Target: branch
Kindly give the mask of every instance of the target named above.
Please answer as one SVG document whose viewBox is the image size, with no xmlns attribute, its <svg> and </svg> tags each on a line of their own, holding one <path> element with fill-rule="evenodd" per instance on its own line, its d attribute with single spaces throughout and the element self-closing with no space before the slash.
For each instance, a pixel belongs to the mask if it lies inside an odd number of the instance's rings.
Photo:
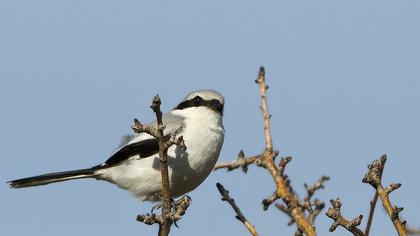
<svg viewBox="0 0 420 236">
<path fill-rule="evenodd" d="M 260 107 L 263 114 L 264 125 L 265 141 L 265 151 L 268 152 L 273 152 L 272 140 L 270 130 L 270 121 L 271 115 L 269 115 L 267 108 L 267 91 L 268 87 L 265 82 L 265 71 L 264 67 L 260 67 L 258 78 L 255 82 L 259 85 L 260 92 L 261 98 L 261 107 Z"/>
<path fill-rule="evenodd" d="M 179 201 L 175 202 L 174 211 L 171 211 L 171 202 L 169 186 L 169 179 L 167 159 L 167 152 L 169 147 L 173 145 L 178 145 L 185 150 L 186 148 L 182 135 L 176 139 L 176 131 L 172 132 L 169 138 L 164 137 L 164 132 L 165 126 L 162 120 L 162 113 L 160 109 L 161 101 L 157 94 L 153 99 L 151 108 L 156 115 L 157 125 L 156 127 L 148 126 L 144 125 L 135 118 L 132 126 L 133 132 L 140 133 L 145 132 L 157 139 L 159 146 L 159 152 L 160 168 L 162 180 L 162 191 L 161 195 L 162 199 L 162 215 L 149 214 L 145 215 L 138 215 L 137 220 L 149 225 L 155 223 L 159 223 L 159 236 L 166 236 L 169 234 L 171 225 L 183 216 L 191 201 L 188 196 L 182 197 Z"/>
<path fill-rule="evenodd" d="M 319 215 L 324 208 L 325 207 L 325 203 L 322 201 L 318 199 L 315 199 L 314 203 L 315 207 L 313 211 L 309 214 L 308 218 L 309 222 L 313 225 L 315 222 L 316 217 Z"/>
<path fill-rule="evenodd" d="M 314 184 L 310 186 L 305 183 L 304 186 L 307 191 L 307 194 L 304 199 L 302 203 L 300 203 L 302 208 L 308 210 L 309 213 L 312 214 L 314 210 L 312 208 L 311 198 L 312 198 L 316 191 L 325 188 L 324 183 L 326 181 L 330 179 L 328 176 L 321 176 L 318 181 Z M 314 203 L 316 207 L 320 208 L 322 208 L 317 210 L 320 212 L 325 204 L 321 201 L 317 199 L 316 199 Z M 311 222 L 312 224 L 315 222 Z M 315 219 L 314 217 L 313 220 Z"/>
<path fill-rule="evenodd" d="M 233 198 L 230 197 L 229 192 L 229 191 L 225 189 L 223 185 L 219 183 L 216 184 L 216 185 L 219 191 L 222 196 L 222 201 L 227 201 L 231 206 L 237 215 L 236 214 L 235 218 L 242 222 L 253 236 L 258 236 L 258 234 L 254 226 L 253 227 L 242 213 L 238 206 L 236 204 Z"/>
<path fill-rule="evenodd" d="M 217 164 L 215 170 L 225 168 L 229 171 L 241 167 L 246 174 L 248 165 L 255 163 L 256 165 L 266 169 L 271 175 L 276 186 L 274 193 L 269 197 L 263 200 L 263 209 L 266 210 L 274 202 L 279 199 L 283 200 L 284 205 L 287 209 L 287 214 L 291 216 L 293 222 L 296 222 L 298 229 L 298 234 L 303 233 L 306 235 L 312 236 L 316 234 L 315 229 L 307 218 L 296 194 L 290 184 L 290 180 L 284 173 L 286 165 L 291 161 L 291 157 L 282 158 L 278 166 L 276 165 L 275 160 L 279 153 L 278 151 L 274 151 L 270 129 L 270 120 L 271 116 L 268 111 L 267 106 L 267 91 L 268 87 L 265 82 L 265 69 L 260 67 L 258 79 L 254 81 L 258 84 L 261 98 L 261 109 L 263 117 L 265 140 L 265 147 L 263 153 L 253 156 L 244 158 L 243 152 L 240 152 L 238 159 L 229 163 L 225 163 Z"/>
<path fill-rule="evenodd" d="M 396 206 L 392 206 L 391 202 L 389 198 L 389 194 L 393 191 L 399 188 L 402 184 L 391 183 L 388 187 L 384 188 L 382 185 L 381 179 L 383 170 L 383 166 L 387 160 L 385 155 L 381 157 L 381 162 L 377 160 L 373 161 L 368 167 L 368 172 L 362 180 L 363 183 L 367 183 L 374 187 L 379 196 L 386 211 L 394 225 L 398 233 L 398 235 L 403 236 L 407 235 L 405 228 L 405 220 L 404 222 L 399 218 L 399 214 L 403 209 Z"/>
<path fill-rule="evenodd" d="M 244 150 L 240 150 L 237 160 L 232 161 L 227 163 L 217 163 L 214 168 L 214 172 L 215 171 L 219 169 L 223 169 L 225 168 L 228 170 L 226 171 L 231 171 L 240 167 L 241 167 L 243 172 L 246 174 L 248 170 L 248 165 L 255 163 L 256 160 L 261 157 L 259 155 L 255 156 L 247 157 L 245 159 L 245 155 L 243 151 Z"/>
<path fill-rule="evenodd" d="M 372 225 L 373 217 L 377 201 L 379 196 L 377 191 L 376 190 L 373 199 L 370 203 L 370 209 L 367 224 L 365 230 L 365 235 L 368 236 L 369 236 L 371 225 Z M 386 155 L 384 155 L 380 158 L 382 169 L 382 170 L 380 174 L 380 178 L 382 178 L 382 175 L 383 171 L 386 161 Z"/>
<path fill-rule="evenodd" d="M 341 226 L 345 228 L 353 234 L 353 235 L 358 236 L 365 236 L 365 234 L 358 228 L 357 228 L 361 223 L 363 216 L 364 215 L 359 215 L 359 216 L 350 221 L 344 218 L 341 214 L 341 206 L 342 206 L 341 202 L 339 198 L 334 199 L 336 200 L 331 199 L 330 202 L 333 208 L 329 208 L 326 214 L 329 218 L 333 219 L 334 221 L 329 230 L 331 232 L 335 231 L 335 229 L 339 226 Z"/>
<path fill-rule="evenodd" d="M 280 203 L 276 203 L 275 205 L 277 208 L 279 210 L 285 214 L 290 217 L 290 219 L 288 223 L 287 223 L 289 226 L 295 223 L 295 220 L 293 218 L 286 205 Z"/>
<path fill-rule="evenodd" d="M 314 225 L 316 217 L 318 216 L 325 207 L 325 203 L 319 199 L 315 199 L 313 203 L 311 201 L 312 196 L 314 195 L 317 190 L 324 188 L 323 182 L 329 180 L 329 176 L 322 176 L 314 185 L 310 186 L 304 184 L 307 191 L 307 195 L 304 199 L 299 205 L 302 210 L 306 210 L 309 212 L 307 216 L 308 220 L 312 226 Z M 281 211 L 290 217 L 290 220 L 287 225 L 291 225 L 295 223 L 295 221 L 286 205 L 277 203 L 274 205 Z M 275 195 L 273 193 L 273 196 L 267 199 L 263 203 L 267 204 L 271 202 Z M 302 232 L 298 229 L 297 233 L 294 235 L 301 235 Z M 311 207 L 314 206 L 314 209 Z"/>
<path fill-rule="evenodd" d="M 172 204 L 174 204 L 174 211 L 170 212 L 169 217 L 169 218 L 172 222 L 176 222 L 181 219 L 190 205 L 192 199 L 188 196 L 183 196 L 182 198 Z M 151 225 L 157 223 L 162 225 L 164 221 L 162 215 L 151 214 L 147 214 L 145 215 L 138 215 L 137 217 L 137 221 L 140 221 L 146 224 Z"/>
<path fill-rule="evenodd" d="M 285 160 L 280 162 L 280 168 L 276 166 L 275 159 L 278 154 L 278 151 L 273 151 L 272 141 L 270 129 L 270 121 L 271 115 L 269 115 L 267 108 L 267 91 L 268 87 L 265 82 L 265 68 L 260 67 L 258 78 L 255 82 L 258 84 L 261 97 L 261 110 L 263 115 L 265 139 L 265 150 L 256 163 L 258 165 L 268 170 L 270 174 L 271 174 L 276 185 L 275 197 L 270 198 L 268 202 L 262 203 L 265 205 L 276 198 L 281 198 L 286 205 L 292 217 L 295 221 L 299 229 L 305 234 L 310 236 L 315 235 L 315 229 L 308 221 L 299 205 L 298 197 L 291 191 L 289 186 L 290 184 L 283 175 L 283 169 L 281 164 L 284 163 L 284 167 L 290 160 Z"/>
<path fill-rule="evenodd" d="M 407 234 L 410 235 L 420 235 L 420 229 L 418 228 L 406 227 Z"/>
</svg>

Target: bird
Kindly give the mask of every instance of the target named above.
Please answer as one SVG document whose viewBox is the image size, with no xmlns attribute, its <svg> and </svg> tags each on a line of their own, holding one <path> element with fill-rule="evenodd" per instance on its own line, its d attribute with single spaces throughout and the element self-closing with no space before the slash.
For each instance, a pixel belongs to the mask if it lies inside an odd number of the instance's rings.
<svg viewBox="0 0 420 236">
<path fill-rule="evenodd" d="M 186 145 L 186 149 L 176 145 L 171 146 L 168 150 L 168 161 L 169 187 L 171 198 L 179 197 L 197 188 L 208 176 L 212 171 L 220 154 L 224 139 L 224 127 L 222 121 L 224 105 L 224 97 L 215 90 L 204 89 L 190 92 L 177 106 L 170 111 L 162 115 L 162 119 L 165 126 L 164 135 L 169 135 L 176 130 L 178 136 L 182 136 Z M 89 168 L 44 174 L 10 181 L 7 183 L 13 188 L 22 188 L 45 185 L 70 180 L 89 178 L 106 181 L 126 190 L 142 201 L 157 201 L 161 200 L 162 183 L 160 170 L 159 147 L 157 139 L 146 133 L 127 135 L 121 143 L 105 162 Z M 156 128 L 156 120 L 148 124 Z"/>
</svg>

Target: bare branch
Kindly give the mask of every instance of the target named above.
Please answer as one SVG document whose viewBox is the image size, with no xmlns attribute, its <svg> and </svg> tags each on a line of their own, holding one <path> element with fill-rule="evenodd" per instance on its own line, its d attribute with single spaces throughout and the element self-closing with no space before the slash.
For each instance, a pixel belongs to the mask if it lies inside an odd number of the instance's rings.
<svg viewBox="0 0 420 236">
<path fill-rule="evenodd" d="M 270 120 L 271 116 L 268 112 L 267 105 L 267 91 L 268 87 L 265 82 L 265 71 L 264 67 L 260 67 L 258 77 L 259 78 L 255 81 L 259 86 L 261 98 L 261 110 L 263 114 L 264 125 L 265 139 L 265 151 L 268 152 L 273 152 L 273 148 L 271 135 L 270 130 Z"/>
<path fill-rule="evenodd" d="M 243 172 L 246 174 L 248 170 L 248 165 L 252 164 L 261 156 L 257 155 L 258 156 L 245 157 L 243 150 L 241 150 L 238 155 L 238 159 L 227 163 L 217 163 L 214 168 L 214 171 L 225 168 L 228 170 L 226 171 L 231 171 L 240 167 L 241 167 Z"/>
<path fill-rule="evenodd" d="M 307 192 L 307 194 L 303 200 L 300 204 L 301 208 L 307 210 L 311 216 L 312 213 L 313 214 L 311 199 L 317 190 L 319 190 L 325 188 L 324 183 L 326 181 L 330 179 L 328 176 L 321 176 L 318 181 L 314 184 L 310 186 L 305 183 L 304 186 Z M 318 207 L 318 211 L 312 218 L 313 221 L 310 220 L 311 224 L 315 224 L 313 222 L 315 218 L 320 212 L 323 208 L 325 204 L 319 200 L 316 200 L 314 204 L 316 208 L 317 207 Z M 319 207 L 323 206 L 322 207 L 322 208 Z"/>
<path fill-rule="evenodd" d="M 169 218 L 172 222 L 176 222 L 181 219 L 190 205 L 192 199 L 188 196 L 183 196 L 178 200 L 174 202 L 173 203 L 174 210 L 169 213 Z M 137 221 L 140 221 L 146 224 L 151 225 L 156 223 L 161 224 L 163 224 L 163 219 L 162 215 L 151 214 L 147 214 L 145 215 L 138 215 L 137 217 Z"/>
<path fill-rule="evenodd" d="M 280 203 L 276 203 L 275 205 L 279 210 L 285 214 L 290 217 L 290 221 L 288 223 L 289 226 L 295 223 L 295 221 L 292 216 L 289 210 L 286 205 Z"/>
<path fill-rule="evenodd" d="M 365 235 L 368 236 L 370 232 L 370 230 L 372 223 L 375 209 L 378 198 L 378 193 L 375 189 L 375 193 L 373 199 L 370 203 L 370 209 L 367 224 L 365 230 Z M 380 174 L 380 178 L 382 178 L 382 175 L 383 171 L 386 161 L 386 155 L 384 155 L 380 158 L 381 162 L 382 170 Z"/>
<path fill-rule="evenodd" d="M 162 191 L 161 195 L 162 199 L 162 215 L 150 214 L 137 216 L 137 220 L 147 224 L 152 224 L 159 223 L 159 236 L 165 236 L 169 235 L 171 225 L 178 220 L 184 215 L 186 210 L 190 206 L 191 199 L 187 196 L 182 197 L 179 201 L 175 202 L 173 211 L 171 211 L 171 202 L 169 186 L 169 179 L 167 159 L 167 152 L 169 147 L 173 145 L 177 145 L 186 150 L 186 147 L 182 136 L 176 138 L 176 131 L 172 132 L 168 139 L 165 137 L 163 132 L 165 128 L 162 119 L 162 113 L 160 109 L 161 101 L 157 94 L 153 99 L 151 108 L 156 115 L 157 126 L 155 127 L 144 125 L 135 118 L 132 126 L 133 132 L 140 133 L 145 132 L 157 139 L 159 146 L 159 154 L 160 166 L 162 181 Z"/>
<path fill-rule="evenodd" d="M 335 231 L 335 229 L 339 226 L 341 226 L 345 228 L 354 235 L 357 236 L 364 236 L 364 233 L 356 226 L 360 225 L 363 217 L 363 215 L 359 215 L 359 216 L 350 221 L 344 218 L 341 214 L 341 206 L 342 206 L 341 202 L 339 198 L 334 199 L 336 200 L 330 200 L 330 202 L 333 208 L 329 208 L 326 214 L 329 218 L 333 219 L 334 221 L 329 230 L 331 232 Z"/>
<path fill-rule="evenodd" d="M 314 204 L 315 207 L 312 212 L 308 215 L 308 219 L 311 224 L 313 225 L 315 222 L 316 217 L 321 213 L 325 206 L 325 203 L 322 201 L 318 199 L 315 199 Z"/>
<path fill-rule="evenodd" d="M 297 195 L 290 184 L 290 180 L 284 173 L 286 165 L 291 161 L 291 157 L 282 158 L 279 164 L 276 164 L 275 160 L 279 153 L 278 151 L 274 151 L 270 129 L 270 120 L 271 116 L 268 112 L 267 105 L 267 91 L 268 87 L 265 82 L 265 69 L 261 67 L 258 74 L 258 79 L 254 81 L 258 84 L 261 98 L 261 109 L 263 117 L 265 140 L 265 147 L 263 153 L 250 157 L 246 158 L 240 153 L 238 159 L 229 163 L 225 163 L 217 164 L 215 170 L 223 168 L 227 168 L 228 170 L 233 170 L 241 166 L 243 170 L 246 173 L 248 165 L 255 163 L 256 165 L 266 169 L 271 175 L 276 186 L 274 193 L 269 197 L 263 200 L 263 209 L 266 210 L 272 203 L 281 198 L 287 209 L 287 214 L 291 215 L 292 221 L 290 222 L 296 222 L 298 228 L 297 233 L 298 234 L 304 233 L 306 235 L 313 236 L 316 234 L 315 229 L 305 215 L 302 206 L 309 208 L 311 204 L 301 203 Z"/>
<path fill-rule="evenodd" d="M 389 216 L 395 227 L 399 235 L 407 235 L 403 221 L 399 217 L 399 213 L 404 209 L 392 205 L 388 195 L 394 190 L 400 187 L 402 184 L 392 184 L 386 188 L 383 187 L 381 181 L 383 169 L 384 165 L 386 161 L 386 157 L 385 155 L 381 157 L 381 161 L 375 160 L 368 167 L 368 172 L 362 180 L 363 183 L 367 183 L 374 187 L 380 198 L 382 202 L 384 208 Z"/>
<path fill-rule="evenodd" d="M 420 235 L 420 228 L 418 228 L 406 227 L 407 234 L 410 235 Z"/>
<path fill-rule="evenodd" d="M 299 205 L 299 200 L 295 193 L 291 191 L 290 184 L 283 176 L 284 169 L 280 164 L 279 168 L 275 163 L 275 159 L 278 154 L 278 151 L 273 151 L 272 139 L 270 129 L 270 121 L 271 115 L 269 115 L 267 107 L 267 91 L 268 87 L 265 82 L 265 70 L 262 66 L 259 71 L 258 78 L 256 81 L 259 87 L 261 98 L 261 110 L 263 115 L 265 139 L 265 150 L 259 159 L 256 164 L 268 170 L 270 174 L 271 174 L 276 185 L 276 191 L 274 197 L 265 200 L 264 207 L 268 207 L 269 203 L 275 198 L 281 198 L 288 208 L 291 215 L 295 221 L 299 229 L 305 234 L 310 236 L 315 235 L 315 229 L 308 221 Z M 284 166 L 291 160 L 283 160 Z"/>
<path fill-rule="evenodd" d="M 223 185 L 219 183 L 216 184 L 216 185 L 219 191 L 222 196 L 222 201 L 225 201 L 229 203 L 237 215 L 236 214 L 235 218 L 242 222 L 253 236 L 258 236 L 258 234 L 254 226 L 252 226 L 243 214 L 240 209 L 236 204 L 233 198 L 230 197 L 229 192 L 229 191 L 225 189 Z"/>
</svg>

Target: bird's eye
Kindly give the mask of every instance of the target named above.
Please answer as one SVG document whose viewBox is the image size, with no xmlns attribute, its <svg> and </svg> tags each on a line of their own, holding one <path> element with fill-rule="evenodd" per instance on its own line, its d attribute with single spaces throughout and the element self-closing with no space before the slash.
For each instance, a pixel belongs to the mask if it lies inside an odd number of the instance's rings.
<svg viewBox="0 0 420 236">
<path fill-rule="evenodd" d="M 197 104 L 201 102 L 202 100 L 203 99 L 199 96 L 195 96 L 197 97 L 193 97 L 195 98 L 193 99 L 196 104 L 197 102 Z"/>
</svg>

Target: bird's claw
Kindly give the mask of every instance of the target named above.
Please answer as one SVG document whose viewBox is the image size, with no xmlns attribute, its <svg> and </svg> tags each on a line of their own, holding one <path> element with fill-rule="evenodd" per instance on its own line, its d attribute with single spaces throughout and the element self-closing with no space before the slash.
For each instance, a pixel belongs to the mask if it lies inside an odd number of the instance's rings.
<svg viewBox="0 0 420 236">
<path fill-rule="evenodd" d="M 160 202 L 158 203 L 152 207 L 151 212 L 151 214 L 155 214 L 157 210 L 161 209 L 163 206 L 162 202 Z M 176 208 L 178 202 L 171 198 L 170 201 L 170 207 L 171 211 L 174 211 Z"/>
</svg>

